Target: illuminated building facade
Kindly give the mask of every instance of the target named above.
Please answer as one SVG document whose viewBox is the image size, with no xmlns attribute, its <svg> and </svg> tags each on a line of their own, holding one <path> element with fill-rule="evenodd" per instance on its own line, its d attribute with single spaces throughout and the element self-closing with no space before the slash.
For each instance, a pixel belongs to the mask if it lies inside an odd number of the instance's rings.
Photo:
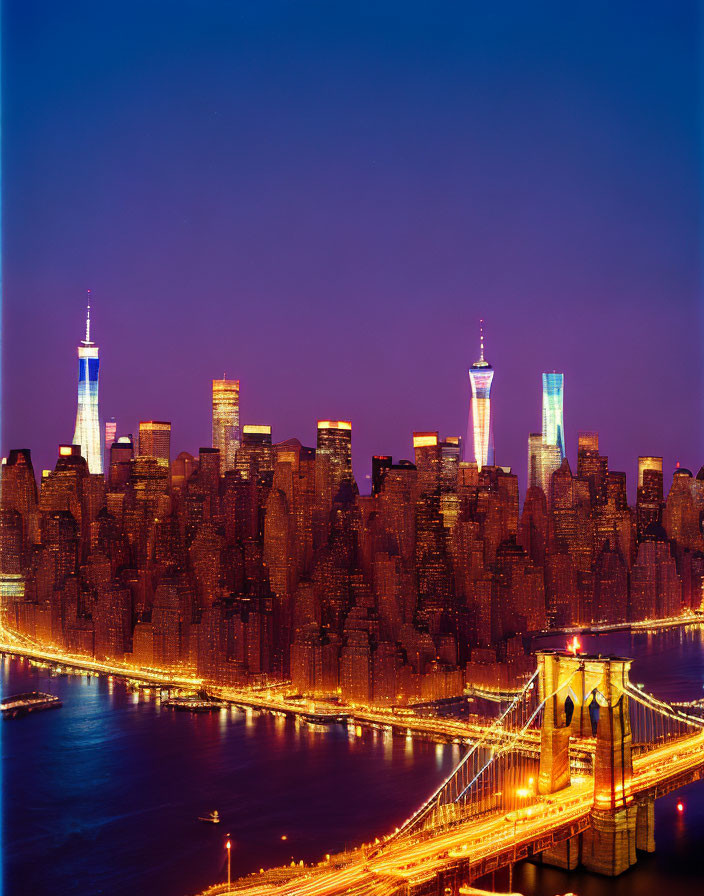
<svg viewBox="0 0 704 896">
<path fill-rule="evenodd" d="M 540 487 L 548 499 L 550 495 L 550 484 L 552 475 L 560 466 L 563 458 L 559 445 L 546 443 L 542 433 L 531 433 L 528 439 L 528 487 Z"/>
<path fill-rule="evenodd" d="M 103 470 L 98 400 L 99 368 L 98 346 L 90 340 L 90 305 L 87 306 L 86 334 L 78 348 L 79 367 L 77 412 L 73 443 L 80 446 L 82 455 L 86 459 L 90 473 L 101 474 Z"/>
<path fill-rule="evenodd" d="M 170 456 L 171 423 L 166 421 L 139 421 L 139 455 L 143 457 L 152 457 L 157 459 L 162 465 L 169 466 Z"/>
<path fill-rule="evenodd" d="M 117 436 L 117 425 L 114 417 L 113 417 L 105 422 L 104 437 L 104 469 L 106 472 L 109 468 L 110 458 L 109 454 L 111 447 Z"/>
<path fill-rule="evenodd" d="M 565 446 L 563 412 L 564 388 L 564 374 L 553 372 L 542 374 L 543 394 L 542 421 L 543 430 L 542 435 L 546 445 L 560 447 L 560 462 L 565 456 Z"/>
<path fill-rule="evenodd" d="M 589 484 L 590 494 L 592 503 L 599 505 L 604 504 L 606 500 L 606 480 L 608 469 L 608 457 L 599 454 L 599 434 L 595 432 L 579 432 L 578 437 L 578 463 L 577 472 L 578 478 L 583 480 Z"/>
<path fill-rule="evenodd" d="M 224 378 L 212 381 L 212 447 L 220 449 L 222 468 L 223 472 L 235 469 L 236 453 L 240 446 L 239 399 L 240 380 L 230 380 Z"/>
<path fill-rule="evenodd" d="M 243 479 L 256 478 L 261 473 L 274 470 L 274 452 L 272 442 L 272 433 L 270 425 L 245 424 L 242 429 L 242 438 L 236 459 L 236 469 L 241 475 Z"/>
<path fill-rule="evenodd" d="M 349 421 L 340 421 L 320 420 L 317 425 L 317 455 L 324 459 L 326 458 L 330 469 L 328 475 L 332 498 L 334 498 L 343 479 L 352 479 L 351 448 L 352 426 Z"/>
<path fill-rule="evenodd" d="M 472 392 L 471 407 L 471 422 L 468 428 L 468 445 L 473 445 L 475 461 L 479 470 L 488 465 L 491 433 L 491 402 L 490 395 L 494 372 L 493 367 L 484 359 L 483 321 L 480 333 L 480 358 L 472 366 L 469 371 Z"/>
<path fill-rule="evenodd" d="M 130 476 L 131 462 L 134 456 L 134 447 L 130 436 L 122 436 L 117 441 L 113 441 L 110 447 L 108 474 L 108 483 L 111 490 L 118 488 L 127 484 Z"/>
<path fill-rule="evenodd" d="M 639 456 L 638 461 L 638 488 L 642 488 L 645 483 L 644 481 L 646 472 L 651 471 L 657 473 L 662 477 L 663 469 L 663 458 L 654 456 Z M 662 484 L 661 482 L 660 499 L 662 501 Z"/>
<path fill-rule="evenodd" d="M 663 484 L 662 457 L 642 456 L 638 460 L 638 480 L 636 509 L 637 529 L 639 540 L 643 538 L 646 531 L 651 524 L 657 524 L 661 522 L 663 502 Z"/>
</svg>

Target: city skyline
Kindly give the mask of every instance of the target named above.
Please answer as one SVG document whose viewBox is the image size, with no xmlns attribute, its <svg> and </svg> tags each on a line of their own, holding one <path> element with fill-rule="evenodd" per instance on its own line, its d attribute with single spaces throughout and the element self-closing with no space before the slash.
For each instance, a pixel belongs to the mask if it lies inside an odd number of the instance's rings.
<svg viewBox="0 0 704 896">
<path fill-rule="evenodd" d="M 695 0 L 509 4 L 209 0 L 19 0 L 2 4 L 2 276 L 0 280 L 0 674 L 3 756 L 0 892 L 123 895 L 364 896 L 573 893 L 690 896 L 702 889 L 699 844 L 704 838 L 704 110 L 704 6 Z"/>
<path fill-rule="evenodd" d="M 495 412 L 490 397 L 495 370 L 484 358 L 484 319 L 479 320 L 480 345 L 479 359 L 470 366 L 467 425 L 456 429 L 458 433 L 465 432 L 461 452 L 464 462 L 476 461 L 478 451 L 485 451 L 484 465 L 509 467 L 519 480 L 522 495 L 533 484 L 540 484 L 546 494 L 550 476 L 564 457 L 575 471 L 577 466 L 577 450 L 571 460 L 565 448 L 564 407 L 564 374 L 553 371 L 541 372 L 542 434 L 528 434 L 528 473 L 524 476 L 519 459 L 496 457 L 493 438 Z M 93 448 L 84 453 L 92 472 L 103 472 L 103 454 L 108 458 L 110 446 L 102 437 L 112 431 L 116 439 L 133 436 L 139 448 L 141 428 L 169 428 L 167 441 L 171 461 L 179 452 L 187 451 L 195 456 L 202 447 L 221 447 L 221 470 L 235 469 L 234 460 L 239 445 L 242 422 L 240 418 L 240 379 L 217 378 L 211 380 L 211 437 L 190 450 L 179 444 L 170 445 L 173 421 L 164 422 L 139 420 L 125 424 L 101 412 L 98 395 L 98 345 L 90 340 L 92 290 L 88 290 L 85 339 L 78 346 L 79 360 L 78 409 L 72 445 L 80 445 L 79 422 Z M 361 494 L 372 492 L 373 457 L 377 457 L 377 450 L 366 460 L 351 451 L 352 468 Z M 642 453 L 638 452 L 625 470 L 630 495 L 633 500 L 640 485 Z M 33 457 L 44 457 L 51 450 L 43 446 L 21 445 L 33 451 Z M 398 459 L 411 459 L 415 442 L 412 430 L 407 455 L 400 454 Z M 273 444 L 299 436 L 279 434 Z M 95 365 L 90 374 L 85 359 L 90 356 Z M 52 469 L 51 465 L 34 464 L 38 471 Z M 685 465 L 676 460 L 672 468 L 673 473 Z M 573 436 L 589 432 L 579 427 Z M 454 438 L 456 433 L 447 431 L 442 436 Z M 267 425 L 271 434 L 276 426 L 274 422 Z M 8 450 L 18 449 L 20 443 L 13 443 Z M 658 458 L 663 472 L 662 455 L 650 455 Z M 358 474 L 358 469 L 368 469 L 370 473 Z M 66 440 L 58 440 L 57 444 L 71 444 Z M 317 421 L 318 440 L 321 420 Z M 177 427 L 185 421 L 177 419 Z M 305 437 L 299 440 L 305 445 Z"/>
<path fill-rule="evenodd" d="M 477 3 L 194 0 L 24 0 L 2 4 L 2 276 L 0 280 L 0 674 L 3 756 L 0 892 L 199 894 L 354 896 L 581 893 L 689 896 L 700 891 L 704 809 L 704 111 L 704 6 L 699 2 Z"/>
<path fill-rule="evenodd" d="M 76 29 L 61 27 L 61 10 L 45 9 L 40 28 L 26 3 L 6 10 L 4 342 L 2 455 L 19 442 L 35 448 L 37 467 L 51 466 L 56 443 L 72 439 L 76 372 L 65 363 L 83 323 L 81 296 L 91 286 L 101 350 L 101 407 L 124 428 L 155 416 L 174 421 L 173 443 L 193 452 L 210 441 L 209 381 L 225 372 L 241 379 L 243 420 L 272 421 L 275 439 L 293 436 L 311 445 L 317 418 L 353 420 L 355 475 L 362 484 L 376 452 L 408 457 L 413 430 L 466 433 L 467 367 L 475 359 L 477 319 L 484 316 L 492 352 L 496 458 L 513 466 L 524 488 L 526 435 L 540 430 L 539 377 L 544 370 L 562 370 L 570 386 L 565 421 L 568 454 L 573 464 L 577 430 L 599 430 L 614 467 L 632 473 L 639 452 L 664 456 L 664 468 L 697 467 L 702 451 L 702 376 L 697 183 L 699 178 L 696 20 L 687 3 L 672 17 L 639 6 L 638 29 L 628 9 L 515 11 L 508 24 L 496 11 L 468 10 L 451 17 L 406 7 L 401 28 L 358 12 L 343 23 L 336 11 L 304 11 L 282 38 L 273 33 L 264 10 L 250 10 L 240 21 L 220 4 L 205 10 L 195 31 L 184 3 L 173 3 L 167 29 L 158 10 L 139 7 L 139 29 L 110 20 L 102 5 L 84 4 Z"/>
</svg>

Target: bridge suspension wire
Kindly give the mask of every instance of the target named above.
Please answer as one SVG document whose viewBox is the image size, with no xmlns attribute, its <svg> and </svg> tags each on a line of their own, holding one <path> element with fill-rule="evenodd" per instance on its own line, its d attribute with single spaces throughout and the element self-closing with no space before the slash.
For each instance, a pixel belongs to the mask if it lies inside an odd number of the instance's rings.
<svg viewBox="0 0 704 896">
<path fill-rule="evenodd" d="M 625 692 L 632 698 L 658 712 L 664 716 L 680 721 L 692 727 L 704 729 L 704 720 L 688 713 L 683 712 L 681 708 L 674 706 L 663 701 L 651 694 L 630 683 L 625 687 Z"/>
<path fill-rule="evenodd" d="M 629 682 L 623 689 L 623 693 L 629 698 L 632 741 L 634 748 L 640 752 L 645 752 L 673 740 L 691 735 L 704 730 L 704 720 L 691 715 L 663 701 Z"/>
<path fill-rule="evenodd" d="M 390 840 L 430 827 L 446 827 L 476 815 L 518 809 L 530 804 L 535 796 L 539 768 L 540 738 L 539 730 L 545 705 L 570 683 L 577 670 L 553 692 L 539 701 L 536 685 L 538 671 L 529 680 L 523 690 L 468 751 L 454 770 L 425 803 L 389 838 L 380 847 L 381 851 Z"/>
<path fill-rule="evenodd" d="M 497 754 L 492 753 L 491 757 L 482 769 L 481 769 L 474 778 L 456 798 L 455 802 L 460 801 L 476 782 L 479 777 L 482 773 L 496 758 L 512 749 L 520 738 L 527 731 L 544 707 L 547 701 L 548 697 L 539 704 L 521 730 L 517 732 L 508 744 L 501 745 Z"/>
<path fill-rule="evenodd" d="M 533 693 L 537 693 L 538 670 L 536 670 L 520 692 L 515 697 L 500 716 L 496 718 L 493 722 L 465 754 L 458 764 L 434 792 L 385 842 L 386 843 L 420 824 L 427 814 L 439 805 L 456 800 L 460 787 L 464 788 L 467 782 L 475 778 L 479 751 L 505 739 L 511 716 L 520 712 L 528 697 Z"/>
<path fill-rule="evenodd" d="M 546 696 L 535 708 L 520 730 L 515 731 L 512 737 L 499 745 L 497 753 L 493 750 L 488 760 L 456 798 L 455 802 L 468 801 L 467 795 L 474 797 L 473 789 L 477 790 L 476 802 L 481 806 L 484 802 L 481 791 L 487 790 L 481 777 L 490 769 L 489 782 L 497 778 L 502 764 L 505 768 L 506 776 L 498 780 L 506 784 L 501 792 L 494 792 L 494 796 L 502 796 L 501 803 L 494 808 L 508 809 L 515 808 L 532 795 L 532 787 L 537 777 L 539 760 L 521 755 L 520 742 L 526 733 L 538 719 L 546 704 L 569 685 L 577 671 L 576 670 L 550 694 Z M 533 779 L 527 777 L 525 773 L 526 769 L 535 771 Z"/>
</svg>

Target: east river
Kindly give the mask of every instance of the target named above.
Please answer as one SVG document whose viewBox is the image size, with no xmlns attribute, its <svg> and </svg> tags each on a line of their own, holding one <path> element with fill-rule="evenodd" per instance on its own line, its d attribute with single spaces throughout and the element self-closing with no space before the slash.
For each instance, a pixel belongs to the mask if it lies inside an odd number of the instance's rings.
<svg viewBox="0 0 704 896">
<path fill-rule="evenodd" d="M 117 681 L 83 676 L 50 676 L 48 670 L 32 668 L 27 661 L 5 658 L 0 663 L 2 695 L 38 690 L 59 695 L 64 707 L 1 723 L 3 854 L 5 896 L 96 894 L 107 896 L 191 896 L 225 875 L 224 838 L 230 832 L 233 844 L 232 877 L 267 865 L 319 858 L 394 828 L 448 773 L 461 755 L 457 746 L 418 741 L 364 729 L 358 734 L 338 725 L 322 731 L 292 720 L 236 710 L 207 715 L 173 712 Z M 525 862 L 516 869 L 512 888 L 531 896 L 544 896 L 571 891 L 584 896 L 687 896 L 704 892 L 704 785 L 702 781 L 656 803 L 656 854 L 640 857 L 636 867 L 615 881 L 579 872 L 570 874 Z M 584 637 L 582 646 L 590 652 L 634 657 L 631 679 L 667 700 L 704 697 L 704 634 L 701 628 L 667 630 L 654 635 L 624 633 Z M 223 823 L 211 826 L 197 819 L 217 808 Z M 563 646 L 565 639 L 542 639 L 537 646 Z M 508 889 L 508 881 L 497 876 L 496 889 Z M 686 808 L 680 815 L 674 805 L 680 799 Z"/>
</svg>

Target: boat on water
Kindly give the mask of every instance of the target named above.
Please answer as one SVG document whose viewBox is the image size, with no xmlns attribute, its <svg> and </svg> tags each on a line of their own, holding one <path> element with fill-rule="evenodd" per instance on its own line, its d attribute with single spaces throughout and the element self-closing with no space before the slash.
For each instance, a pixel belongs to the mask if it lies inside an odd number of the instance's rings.
<svg viewBox="0 0 704 896">
<path fill-rule="evenodd" d="M 207 816 L 202 816 L 197 819 L 200 821 L 206 823 L 216 824 L 220 823 L 220 818 L 218 810 L 214 810 Z"/>
<path fill-rule="evenodd" d="M 62 701 L 56 696 L 34 691 L 4 698 L 0 703 L 0 709 L 3 719 L 15 718 L 33 712 L 62 707 Z"/>
<path fill-rule="evenodd" d="M 226 708 L 226 705 L 220 701 L 207 699 L 202 699 L 198 697 L 174 697 L 163 701 L 163 707 L 179 711 L 186 711 L 196 713 L 203 713 L 218 712 Z"/>
</svg>

